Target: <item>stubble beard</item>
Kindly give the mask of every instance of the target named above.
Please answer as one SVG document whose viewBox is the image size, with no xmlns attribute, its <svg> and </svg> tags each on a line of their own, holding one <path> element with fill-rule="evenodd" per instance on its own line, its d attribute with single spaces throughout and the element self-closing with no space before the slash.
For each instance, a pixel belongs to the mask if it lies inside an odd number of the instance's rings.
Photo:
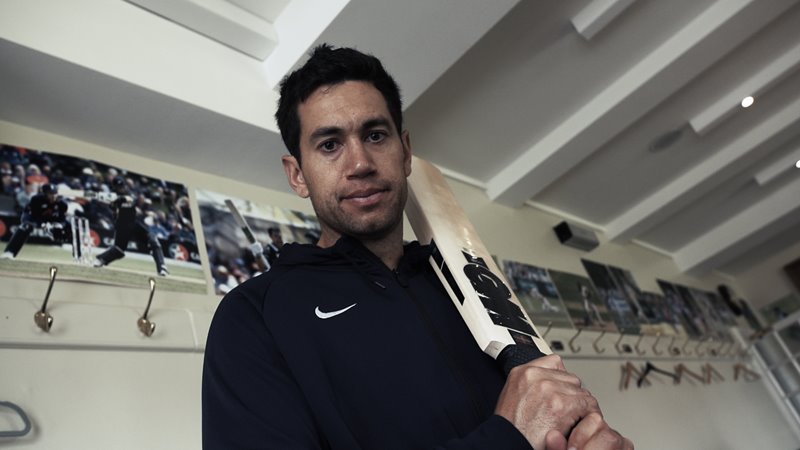
<svg viewBox="0 0 800 450">
<path fill-rule="evenodd" d="M 322 208 L 312 199 L 312 204 L 322 228 L 323 237 L 326 233 L 326 228 L 328 236 L 347 235 L 362 241 L 379 241 L 390 236 L 398 227 L 402 228 L 403 213 L 407 196 L 407 186 L 404 182 L 398 189 L 399 194 L 387 209 L 387 213 L 383 216 L 372 220 L 364 220 L 360 217 L 347 213 L 336 205 L 332 208 Z"/>
</svg>

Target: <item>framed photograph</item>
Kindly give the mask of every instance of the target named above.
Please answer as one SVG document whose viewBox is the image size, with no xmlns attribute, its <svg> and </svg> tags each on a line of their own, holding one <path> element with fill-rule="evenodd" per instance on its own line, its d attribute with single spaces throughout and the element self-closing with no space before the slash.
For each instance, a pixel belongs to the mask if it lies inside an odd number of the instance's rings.
<svg viewBox="0 0 800 450">
<path fill-rule="evenodd" d="M 147 287 L 149 277 L 157 277 L 159 289 L 207 294 L 206 281 L 200 259 L 187 188 L 181 184 L 137 173 L 123 167 L 46 151 L 3 145 L 0 149 L 0 172 L 3 190 L 0 194 L 0 239 L 3 245 L 0 257 L 0 272 L 13 275 L 47 277 L 50 265 L 58 267 L 58 278 L 127 286 Z"/>
<path fill-rule="evenodd" d="M 620 288 L 606 265 L 594 262 L 586 259 L 581 259 L 583 264 L 602 301 L 607 307 L 620 332 L 628 334 L 639 334 L 641 324 L 636 311 L 626 296 Z"/>
<path fill-rule="evenodd" d="M 692 302 L 687 301 L 686 296 L 691 298 L 688 289 L 663 280 L 657 279 L 657 283 L 662 290 L 665 300 L 671 312 L 670 318 L 674 327 L 680 326 L 685 330 L 686 334 L 693 338 L 701 338 L 705 336 L 704 331 L 705 328 L 701 318 L 699 317 L 699 312 Z"/>
<path fill-rule="evenodd" d="M 548 273 L 556 288 L 561 299 L 565 305 L 573 323 L 587 330 L 598 331 L 616 332 L 617 328 L 610 312 L 593 285 L 590 279 L 584 276 L 571 273 L 548 269 Z"/>
<path fill-rule="evenodd" d="M 536 326 L 543 330 L 550 322 L 554 328 L 574 328 L 565 305 L 560 298 L 557 290 L 546 269 L 523 263 L 505 260 L 502 265 L 504 273 L 515 294 Z"/>
<path fill-rule="evenodd" d="M 244 281 L 268 271 L 280 255 L 280 250 L 285 243 L 315 244 L 320 237 L 320 226 L 315 216 L 300 212 L 234 197 L 206 190 L 196 190 L 197 198 L 210 265 L 209 269 L 213 280 L 215 293 L 222 296 Z M 238 224 L 226 200 L 230 201 L 235 209 L 241 216 L 257 244 L 254 246 L 249 240 L 242 226 Z"/>
</svg>

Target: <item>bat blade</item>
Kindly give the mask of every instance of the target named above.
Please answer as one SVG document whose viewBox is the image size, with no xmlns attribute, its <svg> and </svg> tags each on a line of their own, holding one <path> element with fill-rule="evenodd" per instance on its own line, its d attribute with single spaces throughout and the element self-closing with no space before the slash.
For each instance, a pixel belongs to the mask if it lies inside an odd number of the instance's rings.
<svg viewBox="0 0 800 450">
<path fill-rule="evenodd" d="M 417 157 L 413 157 L 411 174 L 409 178 L 409 197 L 405 212 L 419 241 L 434 246 L 430 262 L 476 341 L 483 351 L 498 360 L 506 372 L 514 366 L 553 352 L 536 329 L 486 248 L 440 172 L 435 166 Z"/>
<path fill-rule="evenodd" d="M 231 199 L 225 199 L 225 204 L 233 216 L 234 220 L 244 234 L 250 244 L 260 244 L 256 238 L 248 224 Z M 267 270 L 270 266 L 262 251 L 254 255 L 260 270 L 263 271 Z"/>
</svg>

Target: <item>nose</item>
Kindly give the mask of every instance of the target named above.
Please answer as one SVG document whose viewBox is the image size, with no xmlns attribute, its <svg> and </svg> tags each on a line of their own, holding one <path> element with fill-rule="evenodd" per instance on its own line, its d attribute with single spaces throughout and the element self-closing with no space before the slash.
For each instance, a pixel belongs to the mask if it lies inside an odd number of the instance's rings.
<svg viewBox="0 0 800 450">
<path fill-rule="evenodd" d="M 368 149 L 360 139 L 354 139 L 355 142 L 348 146 L 347 157 L 347 174 L 348 178 L 362 178 L 370 175 L 375 172 L 375 167 L 373 159 Z"/>
</svg>

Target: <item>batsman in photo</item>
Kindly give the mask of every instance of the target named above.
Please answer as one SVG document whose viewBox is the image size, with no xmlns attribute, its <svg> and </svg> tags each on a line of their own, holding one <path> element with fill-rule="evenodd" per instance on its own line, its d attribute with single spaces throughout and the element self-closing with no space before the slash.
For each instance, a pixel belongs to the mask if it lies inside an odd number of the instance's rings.
<svg viewBox="0 0 800 450">
<path fill-rule="evenodd" d="M 189 206 L 188 191 L 182 185 L 140 175 L 122 168 L 77 157 L 3 144 L 0 150 L 3 190 L 0 194 L 0 239 L 7 241 L 0 256 L 0 272 L 33 277 L 45 277 L 51 265 L 57 265 L 60 279 L 129 286 L 146 286 L 151 275 L 171 276 L 160 284 L 161 289 L 200 293 L 207 291 Z"/>
<path fill-rule="evenodd" d="M 294 242 L 312 244 L 319 239 L 319 224 L 313 215 L 254 202 L 207 190 L 196 190 L 197 198 L 214 288 L 216 294 L 223 295 L 247 280 L 269 271 L 276 263 L 285 244 Z"/>
</svg>

